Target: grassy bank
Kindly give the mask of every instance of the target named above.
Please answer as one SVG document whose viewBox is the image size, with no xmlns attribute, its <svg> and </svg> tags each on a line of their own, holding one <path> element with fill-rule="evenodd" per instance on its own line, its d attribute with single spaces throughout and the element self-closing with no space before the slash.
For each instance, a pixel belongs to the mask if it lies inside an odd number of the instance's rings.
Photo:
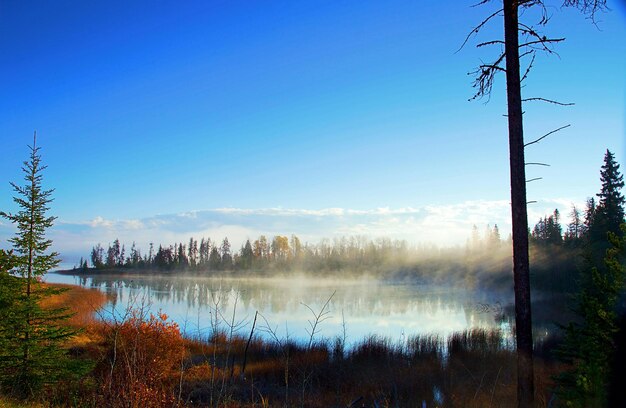
<svg viewBox="0 0 626 408">
<path fill-rule="evenodd" d="M 427 407 L 503 407 L 516 405 L 516 356 L 498 331 L 474 330 L 455 334 L 447 339 L 430 336 L 412 337 L 402 344 L 372 335 L 349 347 L 343 339 L 312 339 L 309 345 L 274 336 L 270 328 L 259 324 L 252 336 L 238 337 L 229 330 L 226 322 L 216 325 L 210 337 L 190 339 L 182 336 L 178 326 L 163 315 L 151 315 L 147 309 L 131 309 L 124 320 L 103 322 L 94 317 L 94 311 L 105 304 L 108 299 L 101 292 L 67 285 L 68 290 L 50 299 L 45 306 L 54 307 L 62 305 L 75 312 L 69 324 L 84 330 L 67 344 L 68 351 L 76 358 L 92 361 L 92 371 L 78 383 L 59 384 L 45 394 L 40 406 L 129 407 L 286 407 L 396 407 L 421 406 L 424 401 Z M 549 358 L 538 358 L 536 368 L 538 406 L 547 406 L 551 396 L 551 376 L 562 368 Z M 19 407 L 20 403 L 0 399 L 0 406 Z M 264 330 L 264 340 L 258 335 Z"/>
</svg>

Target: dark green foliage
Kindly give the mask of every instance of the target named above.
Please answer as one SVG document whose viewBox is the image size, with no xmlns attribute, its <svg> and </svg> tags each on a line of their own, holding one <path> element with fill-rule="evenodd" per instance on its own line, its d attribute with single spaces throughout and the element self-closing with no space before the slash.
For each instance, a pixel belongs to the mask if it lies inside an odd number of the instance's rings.
<svg viewBox="0 0 626 408">
<path fill-rule="evenodd" d="M 0 249 L 0 274 L 5 273 L 6 273 L 10 270 L 15 266 L 15 259 L 13 256 L 13 250 L 7 251 Z"/>
<path fill-rule="evenodd" d="M 233 258 L 231 252 L 231 246 L 228 240 L 228 238 L 224 238 L 221 248 L 221 269 L 226 270 L 231 270 L 233 263 Z"/>
<path fill-rule="evenodd" d="M 623 176 L 619 172 L 619 164 L 615 161 L 614 155 L 607 149 L 604 160 L 604 164 L 601 169 L 601 181 L 602 185 L 600 193 L 597 194 L 598 202 L 594 218 L 593 228 L 606 237 L 606 233 L 610 232 L 621 236 L 622 232 L 620 226 L 624 221 L 624 206 L 626 202 L 621 190 L 624 186 Z"/>
<path fill-rule="evenodd" d="M 52 190 L 43 190 L 41 185 L 43 165 L 34 142 L 29 159 L 24 163 L 25 185 L 21 186 L 11 183 L 16 194 L 14 201 L 20 209 L 14 214 L 0 212 L 2 216 L 16 225 L 17 231 L 15 237 L 9 240 L 13 245 L 15 255 L 10 255 L 11 271 L 0 273 L 0 300 L 3 304 L 0 313 L 0 385 L 3 391 L 22 397 L 33 397 L 46 385 L 67 377 L 73 371 L 72 364 L 61 346 L 63 341 L 76 333 L 62 325 L 69 316 L 65 309 L 42 308 L 42 302 L 51 296 L 59 293 L 59 290 L 44 286 L 38 278 L 42 276 L 51 268 L 58 265 L 57 252 L 47 252 L 53 241 L 45 238 L 45 232 L 52 225 L 55 218 L 46 216 L 48 205 L 52 200 Z M 6 252 L 2 257 L 7 258 Z"/>
<path fill-rule="evenodd" d="M 588 204 L 589 210 L 586 218 L 587 234 L 588 256 L 595 267 L 603 268 L 602 262 L 605 252 L 610 246 L 606 234 L 611 233 L 621 236 L 620 225 L 625 221 L 624 216 L 624 207 L 626 202 L 620 190 L 624 185 L 623 177 L 619 171 L 619 164 L 615 161 L 614 156 L 608 149 L 604 158 L 604 163 L 601 169 L 601 191 L 597 195 L 598 199 L 597 203 L 591 200 Z"/>
<path fill-rule="evenodd" d="M 103 257 L 104 250 L 100 244 L 99 243 L 92 249 L 91 254 L 91 259 L 93 267 L 99 269 L 103 267 L 104 266 Z"/>
<path fill-rule="evenodd" d="M 611 247 L 606 252 L 604 272 L 595 266 L 591 268 L 589 277 L 580 294 L 576 311 L 581 319 L 581 323 L 570 323 L 565 329 L 566 339 L 558 354 L 563 361 L 571 365 L 571 369 L 562 374 L 558 379 L 559 388 L 557 389 L 563 402 L 572 407 L 606 407 L 606 393 L 610 362 L 616 347 L 612 339 L 617 331 L 616 320 L 616 308 L 618 299 L 623 290 L 625 273 L 624 260 L 626 245 L 626 237 L 620 238 L 609 232 Z M 621 230 L 626 233 L 626 224 Z"/>
<path fill-rule="evenodd" d="M 539 245 L 559 245 L 563 242 L 562 229 L 560 222 L 560 215 L 558 209 L 555 209 L 553 214 L 542 219 L 535 225 L 531 234 L 531 243 Z"/>
<path fill-rule="evenodd" d="M 580 320 L 565 327 L 565 340 L 558 354 L 563 361 L 571 365 L 570 369 L 557 378 L 558 392 L 564 405 L 575 407 L 604 407 L 607 403 L 607 388 L 610 371 L 610 362 L 615 351 L 614 336 L 617 331 L 616 312 L 618 299 L 623 294 L 625 273 L 626 227 L 624 223 L 624 209 L 625 201 L 620 189 L 624 186 L 623 178 L 611 152 L 607 150 L 601 172 L 602 189 L 598 195 L 599 200 L 597 204 L 593 199 L 588 200 L 583 232 L 585 245 L 583 249 L 585 266 L 580 280 L 581 290 L 577 298 L 577 305 L 575 311 Z"/>
<path fill-rule="evenodd" d="M 208 263 L 209 261 L 209 268 L 213 270 L 219 270 L 222 264 L 222 261 L 221 256 L 217 248 L 218 247 L 213 246 L 210 253 Z"/>
<path fill-rule="evenodd" d="M 574 206 L 572 206 L 572 210 L 570 213 L 570 217 L 572 221 L 568 224 L 567 229 L 563 238 L 565 244 L 569 247 L 580 247 L 583 237 L 585 233 L 585 227 L 581 218 L 581 214 L 579 210 Z"/>
</svg>

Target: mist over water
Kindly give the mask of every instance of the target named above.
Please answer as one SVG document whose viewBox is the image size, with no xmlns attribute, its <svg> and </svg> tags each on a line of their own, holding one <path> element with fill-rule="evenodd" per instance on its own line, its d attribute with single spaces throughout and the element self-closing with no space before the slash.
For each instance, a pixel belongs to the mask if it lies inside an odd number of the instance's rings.
<svg viewBox="0 0 626 408">
<path fill-rule="evenodd" d="M 393 341 L 400 341 L 417 334 L 433 334 L 444 338 L 452 333 L 473 328 L 501 328 L 506 334 L 510 334 L 510 321 L 504 312 L 511 299 L 501 293 L 487 292 L 441 286 L 404 283 L 392 284 L 370 279 L 339 279 L 303 277 L 277 278 L 223 278 L 188 276 L 109 276 L 101 274 L 92 276 L 68 276 L 51 273 L 47 275 L 47 282 L 67 283 L 95 288 L 115 296 L 102 313 L 103 318 L 121 317 L 129 307 L 147 307 L 151 313 L 164 312 L 189 336 L 209 336 L 216 327 L 226 331 L 229 323 L 235 322 L 236 333 L 242 336 L 249 335 L 255 313 L 259 311 L 255 334 L 270 340 L 270 329 L 280 338 L 308 342 L 315 315 L 322 313 L 314 340 L 337 338 L 345 335 L 348 345 L 371 335 L 385 336 Z"/>
</svg>

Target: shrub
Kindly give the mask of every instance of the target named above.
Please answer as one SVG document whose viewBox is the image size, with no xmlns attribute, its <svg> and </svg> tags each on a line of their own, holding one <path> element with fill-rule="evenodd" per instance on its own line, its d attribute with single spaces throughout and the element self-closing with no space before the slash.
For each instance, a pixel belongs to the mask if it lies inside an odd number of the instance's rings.
<svg viewBox="0 0 626 408">
<path fill-rule="evenodd" d="M 165 314 L 151 315 L 147 320 L 141 312 L 133 312 L 130 318 L 121 323 L 108 326 L 105 330 L 103 347 L 104 355 L 95 372 L 100 391 L 96 399 L 110 407 L 152 407 L 173 406 L 177 404 L 177 386 L 181 373 L 181 362 L 185 354 L 183 339 L 176 323 L 168 322 Z"/>
</svg>

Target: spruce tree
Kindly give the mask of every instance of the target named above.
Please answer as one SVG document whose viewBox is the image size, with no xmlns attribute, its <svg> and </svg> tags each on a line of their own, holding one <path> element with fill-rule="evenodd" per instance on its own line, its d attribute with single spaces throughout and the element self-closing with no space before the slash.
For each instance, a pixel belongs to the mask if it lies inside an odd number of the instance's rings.
<svg viewBox="0 0 626 408">
<path fill-rule="evenodd" d="M 9 240 L 13 245 L 12 268 L 10 273 L 2 273 L 2 291 L 4 298 L 8 303 L 1 308 L 0 317 L 1 324 L 0 341 L 3 346 L 0 350 L 0 385 L 4 391 L 22 397 L 33 397 L 46 385 L 67 377 L 72 372 L 66 351 L 62 349 L 62 343 L 76 332 L 63 326 L 63 322 L 69 317 L 66 309 L 41 308 L 42 301 L 60 291 L 42 284 L 40 278 L 49 270 L 59 264 L 58 253 L 49 251 L 52 241 L 45 237 L 46 230 L 52 226 L 56 217 L 47 216 L 53 190 L 43 190 L 42 185 L 42 172 L 46 166 L 42 166 L 35 136 L 30 152 L 30 156 L 22 168 L 25 182 L 23 186 L 11 183 L 16 195 L 13 200 L 20 209 L 16 214 L 0 212 L 1 216 L 9 220 L 16 225 L 17 231 L 14 237 Z"/>
<path fill-rule="evenodd" d="M 626 253 L 626 226 L 624 222 L 624 208 L 625 202 L 621 190 L 625 183 L 612 153 L 607 150 L 601 172 L 601 191 L 596 195 L 599 199 L 597 203 L 592 199 L 588 200 L 585 222 L 586 241 L 584 251 L 585 265 L 581 279 L 581 291 L 578 295 L 575 310 L 580 320 L 565 327 L 565 340 L 559 351 L 560 358 L 571 367 L 557 378 L 557 391 L 565 405 L 573 407 L 600 407 L 607 406 L 606 390 L 609 376 L 610 364 L 615 348 L 613 337 L 617 330 L 616 321 L 616 308 L 619 297 L 623 295 Z"/>
<path fill-rule="evenodd" d="M 562 361 L 566 363 L 569 368 L 557 377 L 557 390 L 562 405 L 570 407 L 607 407 L 607 391 L 610 374 L 610 364 L 617 347 L 614 341 L 614 335 L 618 330 L 616 322 L 617 317 L 616 308 L 624 289 L 626 246 L 626 223 L 622 227 L 622 237 L 609 231 L 608 236 L 610 244 L 604 258 L 604 268 L 592 267 L 580 294 L 575 311 L 580 318 L 580 322 L 572 323 L 565 327 L 565 340 L 557 352 Z"/>
<path fill-rule="evenodd" d="M 596 267 L 602 271 L 606 270 L 603 260 L 606 252 L 610 247 L 608 233 L 616 234 L 619 238 L 622 234 L 620 226 L 624 221 L 624 207 L 626 203 L 621 190 L 624 186 L 623 177 L 619 171 L 619 166 L 611 152 L 607 150 L 604 158 L 604 162 L 600 172 L 601 189 L 597 195 L 598 201 L 589 203 L 586 218 L 587 229 L 586 234 L 585 257 L 590 267 Z M 586 276 L 582 276 L 584 281 Z"/>
<path fill-rule="evenodd" d="M 606 240 L 606 234 L 610 232 L 621 236 L 620 226 L 624 221 L 624 207 L 626 202 L 621 190 L 624 186 L 623 176 L 619 171 L 619 165 L 615 160 L 613 153 L 607 150 L 604 159 L 604 163 L 600 170 L 601 178 L 601 191 L 597 194 L 598 200 L 597 206 L 594 217 L 592 230 L 598 235 L 597 238 Z"/>
</svg>

